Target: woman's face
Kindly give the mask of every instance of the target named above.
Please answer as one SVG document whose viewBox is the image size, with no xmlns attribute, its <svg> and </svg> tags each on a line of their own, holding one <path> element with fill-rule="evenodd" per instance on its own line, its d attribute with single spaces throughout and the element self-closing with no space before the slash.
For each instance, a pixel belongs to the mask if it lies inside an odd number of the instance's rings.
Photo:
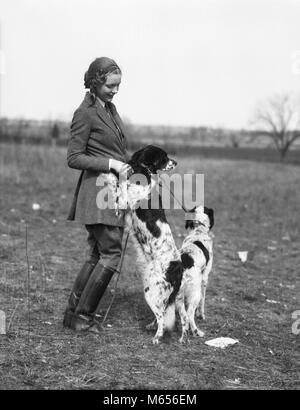
<svg viewBox="0 0 300 410">
<path fill-rule="evenodd" d="M 107 76 L 105 84 L 99 85 L 96 89 L 96 93 L 99 98 L 104 102 L 109 102 L 113 100 L 114 95 L 118 92 L 120 83 L 121 83 L 121 74 L 116 74 L 112 73 Z"/>
</svg>

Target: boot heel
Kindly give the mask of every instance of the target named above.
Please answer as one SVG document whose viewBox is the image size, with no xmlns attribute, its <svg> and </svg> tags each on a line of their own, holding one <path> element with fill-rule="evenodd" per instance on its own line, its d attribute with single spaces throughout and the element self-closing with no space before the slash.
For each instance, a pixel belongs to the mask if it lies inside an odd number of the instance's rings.
<svg viewBox="0 0 300 410">
<path fill-rule="evenodd" d="M 88 316 L 81 314 L 78 315 L 74 313 L 71 322 L 70 327 L 72 330 L 80 332 L 81 331 L 85 331 L 89 330 L 89 329 L 93 323 L 92 318 Z"/>
</svg>

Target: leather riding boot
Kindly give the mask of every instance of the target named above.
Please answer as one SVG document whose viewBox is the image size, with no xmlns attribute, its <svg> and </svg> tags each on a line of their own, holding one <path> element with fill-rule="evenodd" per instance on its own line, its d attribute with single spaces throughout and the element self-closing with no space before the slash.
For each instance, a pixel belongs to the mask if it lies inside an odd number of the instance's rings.
<svg viewBox="0 0 300 410">
<path fill-rule="evenodd" d="M 88 329 L 89 332 L 98 333 L 98 334 L 102 332 L 103 329 L 102 324 L 103 318 L 103 314 L 101 314 L 102 308 L 101 300 L 103 293 L 100 298 L 97 306 L 95 310 L 94 311 L 92 320 L 89 328 Z M 115 272 L 118 272 L 118 270 L 115 270 Z"/>
<path fill-rule="evenodd" d="M 94 269 L 83 291 L 78 304 L 77 305 L 73 319 L 70 327 L 75 330 L 88 330 L 94 321 L 82 320 L 90 317 L 95 314 L 100 301 L 116 269 L 111 267 L 102 265 L 103 264 L 99 262 Z"/>
<path fill-rule="evenodd" d="M 70 327 L 73 316 L 81 295 L 84 288 L 89 278 L 97 263 L 98 262 L 92 262 L 89 261 L 85 262 L 77 276 L 77 277 L 74 283 L 73 288 L 69 297 L 68 304 L 64 314 L 63 325 L 65 327 Z"/>
</svg>

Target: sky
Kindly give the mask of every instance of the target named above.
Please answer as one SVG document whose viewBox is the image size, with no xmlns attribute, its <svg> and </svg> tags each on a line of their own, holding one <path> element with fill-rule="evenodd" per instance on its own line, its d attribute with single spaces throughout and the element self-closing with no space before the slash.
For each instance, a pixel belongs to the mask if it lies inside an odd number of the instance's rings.
<svg viewBox="0 0 300 410">
<path fill-rule="evenodd" d="M 137 124 L 190 126 L 205 126 L 235 128 L 247 127 L 258 102 L 280 92 L 300 92 L 300 0 L 62 0 L 0 0 L 0 97 L 0 116 L 71 121 L 74 110 L 80 105 L 86 91 L 83 85 L 83 76 L 89 65 L 96 57 L 105 56 L 111 57 L 120 65 L 123 74 L 120 90 L 114 101 L 122 118 Z"/>
</svg>

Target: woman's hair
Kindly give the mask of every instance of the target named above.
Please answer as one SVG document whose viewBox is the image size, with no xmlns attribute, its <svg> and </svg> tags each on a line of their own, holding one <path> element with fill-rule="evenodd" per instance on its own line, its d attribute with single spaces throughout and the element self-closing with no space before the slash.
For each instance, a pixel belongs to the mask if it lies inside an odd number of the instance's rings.
<svg viewBox="0 0 300 410">
<path fill-rule="evenodd" d="M 120 74 L 122 73 L 120 68 L 115 61 L 109 58 L 105 57 L 101 57 L 95 59 L 90 65 L 87 71 L 84 76 L 84 84 L 85 88 L 89 88 L 92 95 L 96 96 L 96 87 L 105 83 L 108 75 L 113 73 Z"/>
</svg>

